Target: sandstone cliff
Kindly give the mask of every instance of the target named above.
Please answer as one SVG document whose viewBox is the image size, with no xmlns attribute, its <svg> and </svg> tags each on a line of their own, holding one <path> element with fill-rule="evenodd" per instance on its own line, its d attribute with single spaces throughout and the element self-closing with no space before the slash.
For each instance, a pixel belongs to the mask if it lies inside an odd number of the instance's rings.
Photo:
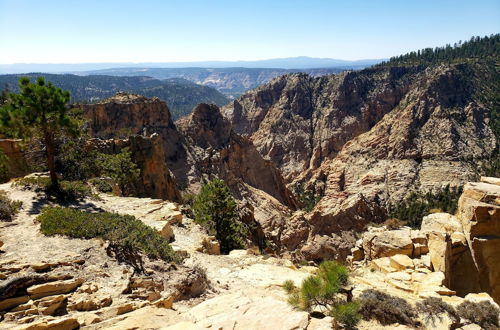
<svg viewBox="0 0 500 330">
<path fill-rule="evenodd" d="M 234 132 L 229 122 L 223 118 L 218 108 L 214 105 L 201 104 L 193 110 L 191 115 L 176 122 L 177 126 L 184 140 L 188 156 L 184 164 L 184 185 L 191 191 L 197 192 L 201 184 L 215 177 L 223 179 L 229 186 L 234 196 L 239 202 L 244 221 L 257 225 L 254 239 L 261 246 L 266 238 L 274 241 L 272 232 L 283 226 L 290 210 L 297 208 L 297 203 L 293 195 L 286 186 L 280 172 L 272 162 L 263 158 L 249 139 L 242 137 Z M 175 174 L 177 178 L 182 179 L 181 175 Z"/>
<path fill-rule="evenodd" d="M 118 153 L 123 147 L 129 147 L 132 153 L 132 157 L 141 171 L 141 177 L 135 188 L 135 193 L 139 196 L 167 199 L 177 201 L 181 200 L 180 193 L 167 165 L 168 161 L 181 157 L 184 151 L 181 144 L 179 135 L 174 125 L 167 105 L 157 98 L 150 99 L 142 96 L 126 93 L 118 93 L 112 97 L 96 104 L 82 105 L 83 115 L 88 121 L 88 130 L 90 135 L 94 137 L 93 144 L 106 153 Z"/>
<path fill-rule="evenodd" d="M 426 191 L 440 189 L 447 185 L 459 186 L 477 176 L 477 160 L 490 158 L 497 146 L 495 134 L 490 127 L 491 106 L 482 91 L 494 91 L 498 74 L 491 63 L 450 65 L 382 68 L 370 69 L 317 78 L 296 74 L 281 77 L 242 96 L 223 109 L 223 113 L 232 123 L 236 132 L 249 137 L 263 156 L 273 161 L 282 172 L 289 187 L 301 183 L 321 197 L 315 208 L 307 214 L 292 217 L 282 232 L 291 234 L 282 243 L 289 248 L 300 248 L 308 258 L 319 259 L 327 254 L 340 257 L 345 254 L 340 247 L 346 240 L 340 238 L 353 230 L 360 231 L 368 223 L 385 220 L 387 204 L 400 202 L 412 191 Z"/>
</svg>

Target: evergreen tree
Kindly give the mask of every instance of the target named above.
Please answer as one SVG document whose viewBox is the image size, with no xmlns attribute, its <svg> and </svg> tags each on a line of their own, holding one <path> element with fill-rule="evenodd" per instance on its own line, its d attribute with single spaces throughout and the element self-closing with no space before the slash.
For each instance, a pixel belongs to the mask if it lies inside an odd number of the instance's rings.
<svg viewBox="0 0 500 330">
<path fill-rule="evenodd" d="M 196 197 L 193 204 L 193 209 L 195 216 L 195 221 L 206 226 L 210 231 L 214 233 L 220 243 L 222 253 L 229 253 L 232 249 L 244 248 L 244 241 L 247 231 L 246 227 L 238 218 L 236 202 L 230 193 L 226 184 L 221 179 L 215 179 L 202 187 L 200 192 Z"/>
<path fill-rule="evenodd" d="M 132 160 L 130 151 L 128 147 L 121 150 L 118 154 L 107 155 L 101 154 L 102 159 L 99 164 L 103 171 L 105 173 L 110 176 L 119 187 L 123 195 L 126 195 L 140 175 L 140 170 Z"/>
<path fill-rule="evenodd" d="M 7 100 L 0 109 L 0 125 L 4 134 L 23 138 L 32 138 L 37 136 L 41 136 L 45 145 L 46 156 L 52 187 L 59 189 L 55 166 L 55 136 L 63 132 L 72 135 L 78 134 L 77 126 L 76 122 L 67 115 L 68 109 L 66 105 L 69 102 L 70 96 L 68 92 L 56 87 L 51 83 L 46 84 L 43 77 L 39 77 L 35 83 L 31 83 L 29 78 L 24 77 L 19 80 L 19 94 L 11 93 L 7 95 Z"/>
</svg>

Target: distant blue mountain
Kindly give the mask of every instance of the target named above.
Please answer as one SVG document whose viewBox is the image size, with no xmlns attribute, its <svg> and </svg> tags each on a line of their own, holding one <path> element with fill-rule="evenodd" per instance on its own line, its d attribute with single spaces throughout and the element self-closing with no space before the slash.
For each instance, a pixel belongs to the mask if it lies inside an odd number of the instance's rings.
<svg viewBox="0 0 500 330">
<path fill-rule="evenodd" d="M 97 70 L 124 67 L 132 68 L 136 67 L 147 68 L 185 68 L 189 67 L 208 68 L 226 68 L 231 67 L 254 68 L 298 69 L 329 68 L 355 69 L 370 66 L 381 62 L 385 59 L 372 59 L 352 61 L 324 58 L 317 58 L 301 56 L 295 57 L 263 60 L 251 61 L 213 61 L 191 62 L 170 62 L 148 63 L 128 63 L 124 62 L 108 63 L 86 63 L 64 64 L 44 64 L 30 63 L 0 64 L 0 74 L 6 74 L 36 72 L 57 73 Z"/>
</svg>

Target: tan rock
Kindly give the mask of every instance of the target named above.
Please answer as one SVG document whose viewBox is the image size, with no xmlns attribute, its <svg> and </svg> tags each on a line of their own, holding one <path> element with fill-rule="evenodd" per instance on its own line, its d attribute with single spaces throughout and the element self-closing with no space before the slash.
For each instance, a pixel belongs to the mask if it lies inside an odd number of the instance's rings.
<svg viewBox="0 0 500 330">
<path fill-rule="evenodd" d="M 393 268 L 390 261 L 389 257 L 383 257 L 385 258 L 380 258 L 372 260 L 370 264 L 372 268 L 373 268 L 384 273 L 389 273 L 397 271 L 397 269 Z"/>
<path fill-rule="evenodd" d="M 309 317 L 307 313 L 295 310 L 286 302 L 269 296 L 263 297 L 238 294 L 227 294 L 206 300 L 194 307 L 188 312 L 190 317 L 199 328 L 224 329 L 255 329 L 270 330 L 281 329 L 285 330 L 300 329 L 306 329 L 309 323 Z"/>
<path fill-rule="evenodd" d="M 442 233 L 450 235 L 455 232 L 461 232 L 462 228 L 461 224 L 459 220 L 456 216 L 446 213 L 434 213 L 424 217 L 422 221 L 421 228 L 420 232 L 425 235 L 431 232 L 435 232 Z"/>
<path fill-rule="evenodd" d="M 66 306 L 68 300 L 66 296 L 62 295 L 56 296 L 50 296 L 39 299 L 34 302 L 39 312 L 44 315 L 53 315 L 57 314 L 60 315 L 66 313 Z"/>
<path fill-rule="evenodd" d="M 450 281 L 451 262 L 452 254 L 452 248 L 451 241 L 448 235 L 444 233 L 438 232 L 431 232 L 428 236 L 428 243 L 429 253 L 434 271 L 442 272 L 445 276 L 447 285 L 449 285 Z"/>
<path fill-rule="evenodd" d="M 83 283 L 83 279 L 71 279 L 73 280 L 58 281 L 50 282 L 38 285 L 33 286 L 28 288 L 27 291 L 31 299 L 37 299 L 48 296 L 53 295 L 62 294 L 70 292 L 74 290 Z"/>
<path fill-rule="evenodd" d="M 174 300 L 174 296 L 168 296 L 170 297 L 161 298 L 158 300 L 153 302 L 153 304 L 157 307 L 172 309 Z"/>
<path fill-rule="evenodd" d="M 399 271 L 402 270 L 409 269 L 413 269 L 415 266 L 411 258 L 406 255 L 400 254 L 399 254 L 389 257 L 390 265 L 393 268 Z"/>
<path fill-rule="evenodd" d="M 500 178 L 491 177 L 487 177 L 481 176 L 480 178 L 480 182 L 487 183 L 487 184 L 491 184 L 500 186 Z"/>
<path fill-rule="evenodd" d="M 76 318 L 70 317 L 65 318 L 49 319 L 43 319 L 32 323 L 28 325 L 18 327 L 16 330 L 43 330 L 47 329 L 54 330 L 70 330 L 79 328 L 80 324 Z"/>
<path fill-rule="evenodd" d="M 217 240 L 215 236 L 207 236 L 209 237 L 204 237 L 202 241 L 202 246 L 197 249 L 200 253 L 201 252 L 212 255 L 220 255 L 221 251 L 220 250 L 220 244 L 218 240 Z"/>
<path fill-rule="evenodd" d="M 92 311 L 100 309 L 104 307 L 110 306 L 112 304 L 112 300 L 111 296 L 107 295 L 102 295 L 104 296 L 99 295 L 97 296 L 93 295 L 81 294 L 74 294 L 71 298 L 68 308 L 71 310 L 84 311 Z"/>
<path fill-rule="evenodd" d="M 102 321 L 102 318 L 97 315 L 93 313 L 82 313 L 77 316 L 77 319 L 81 326 L 88 326 L 92 324 L 98 323 Z"/>
<path fill-rule="evenodd" d="M 411 230 L 407 226 L 402 228 L 388 231 L 383 228 L 372 228 L 363 234 L 363 248 L 365 256 L 368 260 L 370 260 L 382 257 L 387 257 L 399 254 L 404 254 L 411 257 L 413 253 L 413 242 L 411 238 Z"/>
<path fill-rule="evenodd" d="M 463 193 L 459 201 L 458 213 L 471 254 L 471 260 L 475 269 L 475 274 L 470 275 L 468 280 L 472 286 L 479 286 L 481 291 L 489 293 L 496 302 L 500 304 L 500 252 L 500 211 L 500 185 L 482 183 L 469 183 L 464 186 Z"/>
<path fill-rule="evenodd" d="M 0 301 L 0 311 L 7 310 L 27 302 L 30 300 L 30 296 L 19 296 L 21 297 L 16 297 L 4 299 L 5 300 Z"/>
</svg>

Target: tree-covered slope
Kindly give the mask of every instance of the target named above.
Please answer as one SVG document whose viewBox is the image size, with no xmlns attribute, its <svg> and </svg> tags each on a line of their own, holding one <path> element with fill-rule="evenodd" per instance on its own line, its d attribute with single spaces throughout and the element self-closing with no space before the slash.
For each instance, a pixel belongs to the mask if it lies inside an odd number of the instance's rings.
<svg viewBox="0 0 500 330">
<path fill-rule="evenodd" d="M 58 74 L 30 73 L 19 75 L 15 74 L 11 75 L 0 75 L 0 90 L 7 89 L 14 92 L 18 92 L 18 81 L 21 76 L 26 76 L 33 79 L 39 76 L 44 76 L 47 81 L 51 81 L 57 86 L 70 92 L 72 102 L 93 102 L 110 97 L 119 91 L 131 92 L 150 97 L 158 97 L 167 103 L 171 110 L 174 120 L 190 113 L 193 108 L 200 103 L 212 103 L 221 106 L 227 103 L 228 99 L 215 89 L 207 86 L 202 86 L 183 79 L 174 79 L 160 80 L 149 77 L 142 76 L 130 77 L 124 77 L 100 75 L 80 76 L 69 74 Z"/>
</svg>

